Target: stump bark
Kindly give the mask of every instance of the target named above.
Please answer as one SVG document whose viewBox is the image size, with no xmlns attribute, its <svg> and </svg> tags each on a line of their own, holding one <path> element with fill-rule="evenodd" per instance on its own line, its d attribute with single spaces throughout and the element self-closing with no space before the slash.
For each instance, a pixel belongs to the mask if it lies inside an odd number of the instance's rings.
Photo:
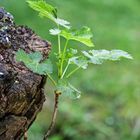
<svg viewBox="0 0 140 140">
<path fill-rule="evenodd" d="M 15 58 L 15 54 L 18 49 L 22 49 L 28 53 L 32 52 L 39 51 L 43 54 L 43 59 L 46 59 L 50 50 L 50 42 L 43 40 L 30 29 L 28 27 L 20 26 L 16 26 L 13 20 L 13 16 L 2 8 L 0 8 L 0 140 L 20 140 L 23 135 L 25 129 L 29 128 L 35 119 L 37 115 L 42 108 L 45 98 L 44 94 L 43 89 L 46 79 L 46 77 L 42 75 L 42 76 L 34 73 L 27 68 L 26 68 L 24 64 L 16 62 Z"/>
</svg>

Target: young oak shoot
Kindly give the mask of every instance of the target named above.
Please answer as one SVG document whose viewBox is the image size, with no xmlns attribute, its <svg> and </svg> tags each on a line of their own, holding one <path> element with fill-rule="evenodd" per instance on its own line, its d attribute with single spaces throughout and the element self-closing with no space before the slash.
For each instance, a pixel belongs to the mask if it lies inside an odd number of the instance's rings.
<svg viewBox="0 0 140 140">
<path fill-rule="evenodd" d="M 18 51 L 16 54 L 16 60 L 24 63 L 26 67 L 27 67 L 35 73 L 37 73 L 41 75 L 46 75 L 51 80 L 54 85 L 55 101 L 54 110 L 52 120 L 49 128 L 44 137 L 44 140 L 48 138 L 49 134 L 50 135 L 55 123 L 57 111 L 58 109 L 58 104 L 59 96 L 62 95 L 67 95 L 73 98 L 79 98 L 81 93 L 80 91 L 76 89 L 73 85 L 69 83 L 69 78 L 76 72 L 80 69 L 87 69 L 88 65 L 91 64 L 101 64 L 106 60 L 110 60 L 114 61 L 118 60 L 122 57 L 129 59 L 132 59 L 132 56 L 126 52 L 121 50 L 110 50 L 112 51 L 104 50 L 98 50 L 90 49 L 87 51 L 83 50 L 83 51 L 76 50 L 76 49 L 70 46 L 70 41 L 73 40 L 81 43 L 90 48 L 92 48 L 94 45 L 92 41 L 92 36 L 93 36 L 91 31 L 90 28 L 86 27 L 82 27 L 81 29 L 72 29 L 70 24 L 71 23 L 63 19 L 57 17 L 57 9 L 51 5 L 45 2 L 44 0 L 32 1 L 28 0 L 30 1 L 27 1 L 30 7 L 36 11 L 39 12 L 39 16 L 43 18 L 48 19 L 55 23 L 56 27 L 53 27 L 55 28 L 49 30 L 51 35 L 57 36 L 58 42 L 57 47 L 58 45 L 58 49 L 57 52 L 54 52 L 54 56 L 57 60 L 57 65 L 56 62 L 51 62 L 51 61 L 47 59 L 42 62 L 42 55 L 40 52 L 36 52 L 32 53 L 29 54 L 24 51 L 20 49 Z M 53 77 L 53 65 L 55 64 L 58 66 L 57 67 L 58 74 L 55 80 Z M 61 41 L 61 37 L 65 38 L 65 46 L 62 46 Z M 73 70 L 69 69 L 70 67 L 71 65 L 75 65 L 75 68 Z"/>
</svg>

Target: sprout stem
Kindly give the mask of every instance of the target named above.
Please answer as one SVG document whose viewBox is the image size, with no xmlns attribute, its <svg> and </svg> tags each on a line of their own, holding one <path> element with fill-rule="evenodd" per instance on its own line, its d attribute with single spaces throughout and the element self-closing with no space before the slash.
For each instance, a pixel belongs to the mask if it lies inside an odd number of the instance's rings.
<svg viewBox="0 0 140 140">
<path fill-rule="evenodd" d="M 55 87 L 57 84 L 55 80 L 54 80 L 50 74 L 47 74 L 48 78 L 51 80 Z"/>
<path fill-rule="evenodd" d="M 61 77 L 62 80 L 69 66 L 69 64 L 68 62 L 65 68 Z"/>
<path fill-rule="evenodd" d="M 69 40 L 66 40 L 66 41 L 63 52 L 61 59 L 60 70 L 61 76 L 59 77 L 62 77 L 63 70 L 63 66 L 65 57 L 66 50 L 68 43 Z"/>
<path fill-rule="evenodd" d="M 67 78 L 68 78 L 78 70 L 82 67 L 80 66 L 78 67 L 69 73 L 66 77 Z"/>
</svg>

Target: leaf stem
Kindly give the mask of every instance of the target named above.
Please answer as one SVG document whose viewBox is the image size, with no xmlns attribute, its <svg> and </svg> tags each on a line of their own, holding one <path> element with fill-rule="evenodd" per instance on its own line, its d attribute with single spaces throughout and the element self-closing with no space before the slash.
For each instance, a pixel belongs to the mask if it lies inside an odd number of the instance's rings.
<svg viewBox="0 0 140 140">
<path fill-rule="evenodd" d="M 65 68 L 61 77 L 61 80 L 63 78 L 69 66 L 69 64 L 68 62 Z"/>
<path fill-rule="evenodd" d="M 54 80 L 50 74 L 47 74 L 48 78 L 51 80 L 55 87 L 57 84 L 55 80 Z"/>
<path fill-rule="evenodd" d="M 60 34 L 58 34 L 58 47 L 59 57 L 61 53 L 61 45 Z M 59 25 L 57 25 L 58 27 L 59 30 Z"/>
<path fill-rule="evenodd" d="M 86 64 L 84 63 L 82 64 L 69 73 L 66 77 L 67 78 L 68 78 L 72 75 L 83 66 Z"/>
<path fill-rule="evenodd" d="M 65 57 L 66 50 L 68 43 L 69 40 L 67 39 L 64 47 L 62 56 L 61 61 L 60 67 L 61 77 L 62 77 L 63 70 L 63 66 Z"/>
<path fill-rule="evenodd" d="M 67 78 L 68 78 L 78 70 L 82 67 L 80 66 L 78 67 L 69 73 L 66 77 Z"/>
<path fill-rule="evenodd" d="M 59 33 L 57 37 L 58 43 L 58 64 L 62 63 L 61 62 L 61 42 L 60 35 Z M 62 66 L 58 65 L 58 76 L 61 77 L 61 67 Z M 59 29 L 59 25 L 57 24 L 58 29 Z"/>
<path fill-rule="evenodd" d="M 64 55 L 65 54 L 68 43 L 69 40 L 67 39 L 64 47 L 63 54 Z"/>
</svg>

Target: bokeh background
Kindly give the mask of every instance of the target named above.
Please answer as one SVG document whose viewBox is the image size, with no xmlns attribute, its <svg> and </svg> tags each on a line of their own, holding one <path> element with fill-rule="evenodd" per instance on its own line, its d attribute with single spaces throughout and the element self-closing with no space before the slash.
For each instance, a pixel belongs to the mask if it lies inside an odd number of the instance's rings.
<svg viewBox="0 0 140 140">
<path fill-rule="evenodd" d="M 87 71 L 81 71 L 75 74 L 75 77 L 70 81 L 82 91 L 82 97 L 78 100 L 73 100 L 63 97 L 61 98 L 59 112 L 55 129 L 49 140 L 123 140 L 140 140 L 140 45 L 140 0 L 47 0 L 47 2 L 57 7 L 59 16 L 71 22 L 72 26 L 78 28 L 84 25 L 89 26 L 92 30 L 94 34 L 93 41 L 96 49 L 121 49 L 130 52 L 134 58 L 133 60 L 127 60 L 123 59 L 119 62 L 107 62 L 102 65 L 98 65 L 90 66 Z M 15 23 L 29 26 L 42 37 L 52 42 L 52 52 L 56 51 L 56 39 L 49 35 L 48 29 L 55 26 L 49 21 L 38 17 L 36 12 L 29 8 L 25 0 L 0 0 L 0 6 L 4 7 L 15 16 Z M 41 140 L 44 133 L 48 127 L 51 118 L 53 107 L 53 93 L 51 84 L 49 81 L 46 85 L 46 95 L 47 99 L 43 109 L 30 129 L 28 133 L 29 140 Z M 84 47 L 80 44 L 74 44 L 75 47 L 82 46 L 79 48 L 84 49 Z"/>
</svg>

